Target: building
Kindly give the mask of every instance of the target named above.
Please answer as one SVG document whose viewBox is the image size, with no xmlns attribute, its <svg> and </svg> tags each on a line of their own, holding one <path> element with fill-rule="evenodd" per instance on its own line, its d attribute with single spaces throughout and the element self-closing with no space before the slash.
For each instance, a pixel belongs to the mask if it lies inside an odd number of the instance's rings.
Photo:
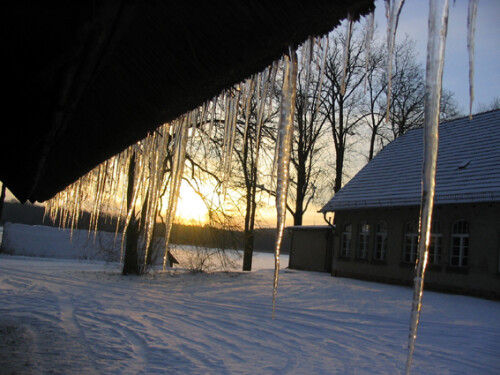
<svg viewBox="0 0 500 375">
<path fill-rule="evenodd" d="M 475 115 L 472 120 L 463 118 L 440 124 L 440 131 L 435 200 L 431 240 L 425 286 L 430 289 L 500 298 L 500 110 Z M 330 246 L 332 275 L 393 283 L 412 284 L 417 249 L 423 149 L 423 129 L 416 129 L 390 143 L 348 183 L 320 210 L 325 213 L 334 212 L 335 233 Z M 291 251 L 297 253 L 307 251 L 305 247 Z M 292 241 L 297 242 L 298 231 Z"/>
</svg>

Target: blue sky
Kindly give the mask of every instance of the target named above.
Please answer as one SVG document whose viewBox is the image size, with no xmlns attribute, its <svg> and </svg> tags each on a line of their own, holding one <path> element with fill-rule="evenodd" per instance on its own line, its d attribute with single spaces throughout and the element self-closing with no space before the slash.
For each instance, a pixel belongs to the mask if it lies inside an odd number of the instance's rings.
<svg viewBox="0 0 500 375">
<path fill-rule="evenodd" d="M 475 96 L 473 108 L 473 112 L 477 110 L 478 104 L 488 104 L 496 97 L 500 97 L 500 0 L 479 0 L 476 26 L 475 49 Z M 469 73 L 467 42 L 467 22 L 468 0 L 450 0 L 449 19 L 443 80 L 443 87 L 453 92 L 461 110 L 464 114 L 468 113 L 469 103 Z M 420 62 L 425 66 L 427 39 L 428 0 L 406 0 L 401 12 L 397 33 L 398 40 L 402 39 L 407 33 L 416 43 L 416 48 Z M 377 0 L 375 14 L 379 37 L 385 38 L 386 26 L 384 1 Z"/>
</svg>

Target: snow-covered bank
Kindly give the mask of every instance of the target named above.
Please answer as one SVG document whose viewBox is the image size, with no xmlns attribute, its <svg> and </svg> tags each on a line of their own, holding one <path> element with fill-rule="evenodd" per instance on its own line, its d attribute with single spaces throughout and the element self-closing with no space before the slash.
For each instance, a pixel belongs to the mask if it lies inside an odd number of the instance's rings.
<svg viewBox="0 0 500 375">
<path fill-rule="evenodd" d="M 84 230 L 74 230 L 72 235 L 70 229 L 62 229 L 46 226 L 33 226 L 22 224 L 5 223 L 2 245 L 3 252 L 14 255 L 45 257 L 65 259 L 79 259 L 98 260 L 115 261 L 119 260 L 121 245 L 121 236 L 115 237 L 114 233 L 99 232 L 95 235 Z"/>
<path fill-rule="evenodd" d="M 90 233 L 85 230 L 74 230 L 72 234 L 70 229 L 62 229 L 46 226 L 33 226 L 22 224 L 5 223 L 4 238 L 2 244 L 2 252 L 12 255 L 42 257 L 64 259 L 104 260 L 110 262 L 118 262 L 120 258 L 122 237 L 113 233 L 105 232 Z M 194 268 L 192 263 L 200 261 L 199 257 L 204 257 L 205 268 L 210 269 L 217 268 L 218 257 L 214 249 L 208 249 L 202 248 L 197 250 L 192 246 L 171 244 L 172 252 L 181 264 L 175 266 L 182 268 Z M 256 252 L 253 258 L 252 269 L 257 270 L 274 267 L 274 264 L 267 261 L 267 256 L 263 256 Z M 232 266 L 228 269 L 237 271 L 242 268 L 241 252 L 227 252 L 232 262 Z M 281 255 L 282 268 L 286 268 L 288 264 L 288 255 Z M 163 260 L 160 255 L 159 262 Z"/>
</svg>

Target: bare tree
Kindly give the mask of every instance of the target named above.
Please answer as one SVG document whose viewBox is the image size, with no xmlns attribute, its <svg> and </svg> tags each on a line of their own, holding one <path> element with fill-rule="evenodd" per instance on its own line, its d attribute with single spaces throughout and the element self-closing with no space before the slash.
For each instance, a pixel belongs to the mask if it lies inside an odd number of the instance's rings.
<svg viewBox="0 0 500 375">
<path fill-rule="evenodd" d="M 293 168 L 289 196 L 293 203 L 287 206 L 294 219 L 294 225 L 302 225 L 303 217 L 314 197 L 323 170 L 319 164 L 323 149 L 320 144 L 320 140 L 325 134 L 327 117 L 317 110 L 321 99 L 319 94 L 320 82 L 316 73 L 307 74 L 306 69 L 302 69 L 298 75 L 295 109 L 294 134 L 292 146 L 291 164 Z"/>
<path fill-rule="evenodd" d="M 500 97 L 494 97 L 490 102 L 488 105 L 482 104 L 480 104 L 476 107 L 478 108 L 478 112 L 483 112 L 500 109 Z"/>
<path fill-rule="evenodd" d="M 268 98 L 272 80 L 268 70 L 265 74 L 256 76 L 253 83 L 255 90 L 253 90 L 245 103 L 240 102 L 235 125 L 235 137 L 232 143 L 233 160 L 231 177 L 224 182 L 234 191 L 241 192 L 241 206 L 244 218 L 243 233 L 244 237 L 243 252 L 243 271 L 251 271 L 252 265 L 255 227 L 258 205 L 258 192 L 262 189 L 258 182 L 262 172 L 259 167 L 263 166 L 262 160 L 265 155 L 265 149 L 270 147 L 270 143 L 265 141 L 271 132 L 271 128 L 274 126 L 272 121 L 278 110 L 277 106 L 271 111 L 264 105 Z M 214 121 L 222 126 L 217 127 L 211 137 L 214 146 L 214 153 L 219 155 L 219 159 L 223 158 L 221 154 L 223 149 L 231 146 L 224 138 L 223 128 L 227 125 L 228 115 L 223 119 L 218 119 Z M 231 110 L 221 103 L 221 112 L 226 113 Z"/>
<path fill-rule="evenodd" d="M 425 72 L 423 66 L 417 62 L 415 50 L 415 42 L 407 37 L 395 46 L 392 76 L 391 97 L 389 112 L 389 118 L 386 117 L 387 95 L 387 88 L 388 82 L 386 69 L 387 51 L 383 44 L 376 47 L 370 58 L 369 67 L 366 79 L 367 83 L 367 95 L 363 111 L 366 112 L 367 119 L 366 123 L 370 131 L 370 138 L 368 160 L 372 159 L 376 152 L 377 138 L 381 146 L 399 137 L 412 129 L 421 127 L 423 123 L 424 111 L 425 81 Z M 441 100 L 441 121 L 456 118 L 459 114 L 453 93 L 443 89 Z"/>
<path fill-rule="evenodd" d="M 330 35 L 329 52 L 326 63 L 322 97 L 321 109 L 331 126 L 331 132 L 335 149 L 335 169 L 334 192 L 339 191 L 342 186 L 342 182 L 346 157 L 346 152 L 349 146 L 350 139 L 357 131 L 364 116 L 359 112 L 359 105 L 363 100 L 363 85 L 365 74 L 363 39 L 359 37 L 347 38 L 346 34 L 339 31 L 336 31 Z M 344 68 L 344 53 L 347 53 L 346 64 Z M 343 83 L 346 85 L 344 90 Z"/>
<path fill-rule="evenodd" d="M 236 183 L 244 192 L 243 196 L 245 203 L 244 228 L 244 244 L 243 267 L 243 271 L 250 271 L 252 267 L 252 262 L 254 246 L 254 239 L 256 215 L 258 203 L 257 198 L 259 183 L 259 159 L 263 157 L 265 152 L 264 148 L 266 144 L 263 139 L 265 135 L 270 133 L 269 127 L 272 127 L 272 119 L 276 114 L 276 112 L 259 115 L 259 102 L 253 98 L 250 103 L 250 110 L 242 114 L 243 120 L 240 124 L 246 126 L 238 126 L 237 130 L 239 134 L 239 142 L 236 143 L 233 151 L 236 155 L 241 173 L 241 178 Z"/>
</svg>

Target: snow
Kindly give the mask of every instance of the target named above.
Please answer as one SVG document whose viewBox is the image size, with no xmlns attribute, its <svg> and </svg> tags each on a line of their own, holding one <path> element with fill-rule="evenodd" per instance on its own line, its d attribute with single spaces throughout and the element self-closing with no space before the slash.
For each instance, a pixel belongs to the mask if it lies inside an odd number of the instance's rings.
<svg viewBox="0 0 500 375">
<path fill-rule="evenodd" d="M 227 272 L 191 273 L 179 268 L 165 274 L 158 271 L 143 277 L 121 276 L 119 263 L 96 260 L 43 257 L 40 249 L 37 257 L 0 254 L 0 372 L 31 374 L 349 374 L 396 374 L 404 372 L 412 294 L 411 288 L 332 277 L 328 274 L 281 269 L 275 321 L 271 318 L 274 263 L 273 254 L 257 253 L 254 260 L 255 270 L 251 272 Z M 500 374 L 500 302 L 427 291 L 424 298 L 412 370 L 416 374 Z M 65 252 L 63 241 L 54 241 L 62 232 L 53 229 L 51 236 L 47 235 L 39 240 L 51 256 Z M 32 231 L 40 233 L 40 228 L 16 226 L 18 231 L 33 246 Z M 10 238 L 11 243 L 22 243 L 9 233 L 11 228 L 5 228 L 5 238 Z M 288 262 L 284 257 L 282 267 Z"/>
</svg>

